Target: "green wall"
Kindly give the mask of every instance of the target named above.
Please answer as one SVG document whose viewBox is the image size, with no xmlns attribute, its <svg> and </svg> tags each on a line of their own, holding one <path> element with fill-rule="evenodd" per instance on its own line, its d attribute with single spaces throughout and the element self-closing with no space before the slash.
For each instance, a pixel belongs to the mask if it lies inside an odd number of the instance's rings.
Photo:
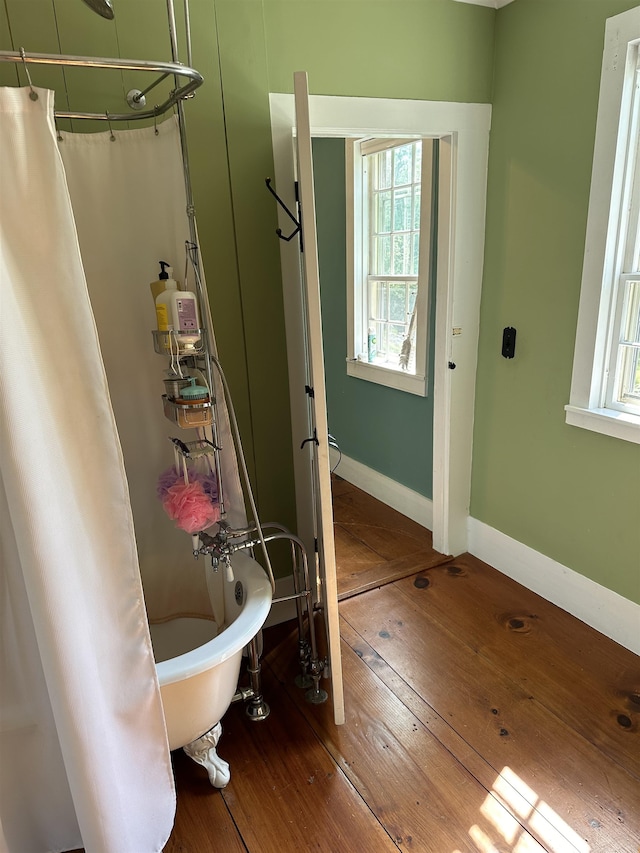
<svg viewBox="0 0 640 853">
<path fill-rule="evenodd" d="M 292 73 L 298 70 L 308 71 L 310 92 L 315 94 L 470 102 L 489 102 L 491 85 L 495 10 L 446 0 L 264 0 L 265 33 L 267 42 L 270 92 L 293 92 Z"/>
<path fill-rule="evenodd" d="M 219 349 L 230 383 L 262 519 L 275 519 L 296 528 L 288 382 L 276 209 L 263 181 L 273 173 L 268 97 L 269 91 L 291 91 L 294 71 L 308 69 L 311 91 L 338 94 L 487 102 L 490 93 L 495 11 L 441 0 L 191 0 L 193 64 L 205 76 L 205 84 L 186 106 L 191 171 L 201 247 Z M 104 21 L 78 0 L 0 0 L 0 48 L 36 52 L 170 59 L 165 0 L 114 0 L 115 22 Z M 132 87 L 144 88 L 136 75 L 84 70 L 63 71 L 32 67 L 34 84 L 55 88 L 57 104 L 74 109 L 122 111 L 125 93 Z M 0 65 L 0 83 L 16 85 L 15 66 Z M 84 125 L 73 130 L 106 130 L 104 124 Z M 179 24 L 182 5 L 176 2 Z"/>
<path fill-rule="evenodd" d="M 311 93 L 493 103 L 485 271 L 481 321 L 471 511 L 475 517 L 635 601 L 640 601 L 637 495 L 638 461 L 637 446 L 565 425 L 563 407 L 568 400 L 580 282 L 605 18 L 636 5 L 637 0 L 516 0 L 498 11 L 448 0 L 191 0 L 195 64 L 207 80 L 187 109 L 193 179 L 202 250 L 222 358 L 228 372 L 263 518 L 274 518 L 295 526 L 285 342 L 275 208 L 263 179 L 273 174 L 268 107 L 268 91 L 292 91 L 293 71 L 307 70 Z M 164 0 L 114 0 L 116 24 L 100 20 L 78 0 L 3 0 L 0 4 L 0 47 L 8 49 L 169 58 Z M 40 68 L 33 75 L 37 85 L 54 85 L 63 104 L 66 81 L 72 107 L 110 108 L 134 82 L 81 71 L 65 75 Z M 518 328 L 518 350 L 513 362 L 500 358 L 501 329 L 507 324 Z M 16 68 L 0 67 L 0 80 L 15 86 Z"/>
<path fill-rule="evenodd" d="M 498 12 L 489 171 L 485 267 L 482 300 L 475 424 L 471 515 L 632 600 L 640 602 L 639 492 L 640 458 L 637 445 L 564 424 L 564 405 L 568 402 L 579 299 L 605 19 L 637 4 L 618 0 L 518 0 Z M 502 327 L 509 325 L 518 329 L 516 358 L 508 361 L 500 356 Z"/>
<path fill-rule="evenodd" d="M 432 498 L 433 450 L 433 335 L 435 311 L 430 310 L 429 354 L 428 359 L 428 397 L 420 397 L 346 375 L 347 329 L 345 140 L 337 138 L 315 138 L 313 142 L 314 175 L 322 310 L 327 403 L 329 428 L 344 454 L 427 497 Z"/>
<path fill-rule="evenodd" d="M 194 64 L 206 81 L 185 108 L 192 181 L 201 248 L 219 351 L 229 381 L 261 519 L 280 521 L 295 530 L 295 515 L 288 385 L 276 210 L 264 186 L 264 177 L 273 174 L 264 34 L 260 3 L 219 0 L 190 0 Z M 165 0 L 114 0 L 115 21 L 101 19 L 79 0 L 0 0 L 0 49 L 39 52 L 171 60 Z M 127 112 L 125 93 L 132 87 L 144 88 L 153 78 L 133 73 L 80 69 L 62 70 L 30 66 L 34 85 L 56 89 L 56 106 L 77 110 Z M 10 64 L 0 64 L 0 85 L 27 84 L 24 72 Z M 82 132 L 107 130 L 103 122 L 60 122 L 60 127 Z M 182 37 L 181 3 L 175 2 L 179 30 Z M 150 105 L 163 99 L 154 93 L 148 96 Z M 155 278 L 155 258 L 148 279 Z M 288 570 L 288 559 L 280 572 Z"/>
</svg>

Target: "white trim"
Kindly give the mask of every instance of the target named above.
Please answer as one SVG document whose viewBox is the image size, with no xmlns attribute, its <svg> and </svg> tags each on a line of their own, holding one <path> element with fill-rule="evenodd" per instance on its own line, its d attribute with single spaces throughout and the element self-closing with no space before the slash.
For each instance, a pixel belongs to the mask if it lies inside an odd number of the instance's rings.
<svg viewBox="0 0 640 853">
<path fill-rule="evenodd" d="M 639 441 L 633 435 L 640 432 L 640 418 L 632 415 L 630 420 L 620 419 L 618 411 L 604 407 L 605 379 L 604 370 L 610 347 L 608 339 L 611 332 L 612 288 L 616 275 L 617 239 L 621 195 L 624 181 L 624 151 L 627 143 L 628 121 L 622 108 L 631 96 L 634 83 L 629 73 L 636 61 L 631 44 L 640 37 L 640 8 L 635 8 L 607 20 L 601 77 L 581 288 L 570 395 L 566 418 L 567 423 L 628 440 Z"/>
<path fill-rule="evenodd" d="M 426 379 L 425 375 L 410 374 L 405 371 L 374 364 L 356 359 L 346 359 L 346 372 L 349 376 L 424 397 L 427 395 Z"/>
<path fill-rule="evenodd" d="M 355 286 L 355 282 L 362 280 L 364 273 L 362 262 L 363 258 L 363 227 L 355 227 L 356 222 L 363 226 L 368 213 L 367 207 L 364 203 L 362 188 L 363 157 L 356 157 L 357 140 L 348 137 L 345 141 L 345 167 L 346 233 L 346 282 L 347 290 L 346 297 L 347 325 L 347 362 L 355 361 L 358 355 L 355 342 L 363 337 L 362 320 L 362 289 Z"/>
<path fill-rule="evenodd" d="M 571 569 L 474 518 L 469 517 L 469 552 L 516 581 L 574 616 L 636 654 L 640 654 L 640 606 Z"/>
<path fill-rule="evenodd" d="M 440 138 L 441 180 L 439 246 L 443 230 L 452 243 L 439 258 L 436 303 L 436 343 L 434 365 L 434 410 L 441 415 L 434 425 L 433 537 L 435 549 L 445 553 L 462 553 L 466 548 L 471 476 L 471 461 L 480 304 L 483 265 L 486 186 L 491 105 L 475 104 L 325 96 L 310 96 L 311 135 L 330 137 L 354 137 L 392 135 Z M 281 254 L 294 448 L 307 438 L 307 401 L 304 394 L 304 344 L 302 335 L 299 258 L 295 243 L 281 243 Z M 295 125 L 292 95 L 271 93 L 270 104 L 276 188 L 291 211 L 295 209 L 292 139 Z M 308 535 L 312 488 L 304 454 L 294 453 L 298 530 L 304 541 Z M 280 224 L 286 234 L 291 222 L 280 211 Z M 457 365 L 455 372 L 447 368 L 450 361 Z M 447 184 L 442 183 L 442 171 L 446 171 Z M 454 335 L 453 328 L 464 330 Z"/>
<path fill-rule="evenodd" d="M 509 4 L 514 0 L 456 0 L 459 2 L 471 4 L 476 5 L 481 5 L 497 9 Z"/>
<path fill-rule="evenodd" d="M 434 142 L 432 138 L 421 138 L 414 135 L 405 138 L 371 137 L 364 140 L 349 138 L 345 139 L 346 219 L 347 265 L 346 271 L 347 291 L 347 358 L 346 371 L 349 376 L 424 397 L 428 393 L 426 380 L 429 319 L 429 294 L 431 282 L 432 259 L 431 244 L 433 189 Z M 365 178 L 366 157 L 401 145 L 422 142 L 422 166 L 420 178 L 421 199 L 420 206 L 419 250 L 420 260 L 418 274 L 404 276 L 371 274 L 371 205 L 373 192 L 370 177 Z M 415 281 L 418 286 L 416 303 L 415 374 L 386 364 L 367 362 L 367 338 L 369 323 L 368 297 L 363 294 L 364 283 L 376 280 L 390 280 Z"/>
<path fill-rule="evenodd" d="M 434 503 L 433 548 L 442 553 L 463 553 L 467 548 L 467 519 L 469 515 L 473 412 L 468 425 L 471 432 L 463 449 L 465 457 L 457 461 L 469 474 L 469 486 L 458 505 L 452 508 L 450 464 L 455 458 L 452 453 L 451 432 L 457 422 L 452 416 L 452 374 L 446 365 L 453 362 L 453 297 L 452 288 L 447 284 L 451 279 L 455 261 L 453 247 L 455 222 L 453 188 L 455 184 L 455 140 L 448 138 L 441 140 L 439 155 L 439 173 L 437 255 L 434 346 L 433 413 L 433 436 L 432 491 Z M 471 380 L 471 396 L 475 400 L 475 375 Z M 451 527 L 455 527 L 456 535 L 450 536 Z M 477 332 L 475 341 L 477 363 Z M 452 522 L 452 516 L 457 516 L 457 520 Z M 464 536 L 459 535 L 464 529 Z"/>
<path fill-rule="evenodd" d="M 349 457 L 340 454 L 335 449 L 330 448 L 330 462 L 332 470 L 341 478 L 356 486 L 383 503 L 411 519 L 429 530 L 432 530 L 433 520 L 433 502 L 426 497 L 359 462 Z"/>
<path fill-rule="evenodd" d="M 591 409 L 568 405 L 565 408 L 567 424 L 580 427 L 614 437 L 640 444 L 640 417 L 630 414 L 610 409 L 596 408 Z"/>
</svg>

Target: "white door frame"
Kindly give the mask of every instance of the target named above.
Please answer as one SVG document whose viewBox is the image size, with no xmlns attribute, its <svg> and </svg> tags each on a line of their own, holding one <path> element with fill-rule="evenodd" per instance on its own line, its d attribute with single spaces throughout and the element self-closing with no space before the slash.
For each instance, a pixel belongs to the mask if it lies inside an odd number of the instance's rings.
<svg viewBox="0 0 640 853">
<path fill-rule="evenodd" d="M 469 516 L 475 387 L 484 243 L 487 168 L 491 105 L 326 96 L 309 96 L 311 136 L 336 137 L 401 134 L 440 138 L 438 257 L 434 377 L 433 518 L 433 541 L 435 550 L 455 556 L 467 551 L 467 524 Z M 304 392 L 304 349 L 299 252 L 296 238 L 289 243 L 281 242 L 281 254 L 294 448 L 304 440 L 308 428 L 306 396 Z M 293 137 L 295 132 L 294 95 L 270 94 L 270 104 L 276 190 L 292 212 L 296 211 Z M 308 520 L 313 517 L 310 503 L 312 496 L 307 455 L 293 451 L 299 533 L 305 542 L 313 542 Z M 292 231 L 292 221 L 281 210 L 279 223 L 284 235 Z"/>
</svg>

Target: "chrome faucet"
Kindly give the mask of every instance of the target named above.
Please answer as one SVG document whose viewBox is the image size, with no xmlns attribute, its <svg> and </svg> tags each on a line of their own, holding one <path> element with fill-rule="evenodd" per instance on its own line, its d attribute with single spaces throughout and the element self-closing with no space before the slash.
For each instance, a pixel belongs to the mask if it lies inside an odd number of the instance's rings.
<svg viewBox="0 0 640 853">
<path fill-rule="evenodd" d="M 211 556 L 212 562 L 212 566 L 216 572 L 221 561 L 226 567 L 230 567 L 230 559 L 233 548 L 228 541 L 230 527 L 226 522 L 221 521 L 217 532 L 213 537 L 204 531 L 202 531 L 192 536 L 194 558 L 198 558 L 201 554 L 207 556 Z"/>
</svg>

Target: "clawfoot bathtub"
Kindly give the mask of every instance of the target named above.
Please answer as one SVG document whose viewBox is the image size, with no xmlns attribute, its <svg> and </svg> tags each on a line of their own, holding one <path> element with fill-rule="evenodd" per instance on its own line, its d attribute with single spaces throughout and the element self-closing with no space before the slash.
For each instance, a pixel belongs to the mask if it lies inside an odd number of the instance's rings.
<svg viewBox="0 0 640 853">
<path fill-rule="evenodd" d="M 229 706 L 236 691 L 243 649 L 262 628 L 271 607 L 271 586 L 263 568 L 242 550 L 232 556 L 233 581 L 223 581 L 224 597 L 224 615 L 218 615 L 221 625 L 210 619 L 180 617 L 150 626 L 170 749 L 185 747 L 185 752 L 207 768 L 212 785 L 223 788 L 229 781 L 228 765 L 217 756 L 216 747 L 221 732 L 220 721 Z M 214 613 L 221 614 L 221 601 L 213 604 Z M 209 584 L 210 595 L 214 584 Z"/>
</svg>

